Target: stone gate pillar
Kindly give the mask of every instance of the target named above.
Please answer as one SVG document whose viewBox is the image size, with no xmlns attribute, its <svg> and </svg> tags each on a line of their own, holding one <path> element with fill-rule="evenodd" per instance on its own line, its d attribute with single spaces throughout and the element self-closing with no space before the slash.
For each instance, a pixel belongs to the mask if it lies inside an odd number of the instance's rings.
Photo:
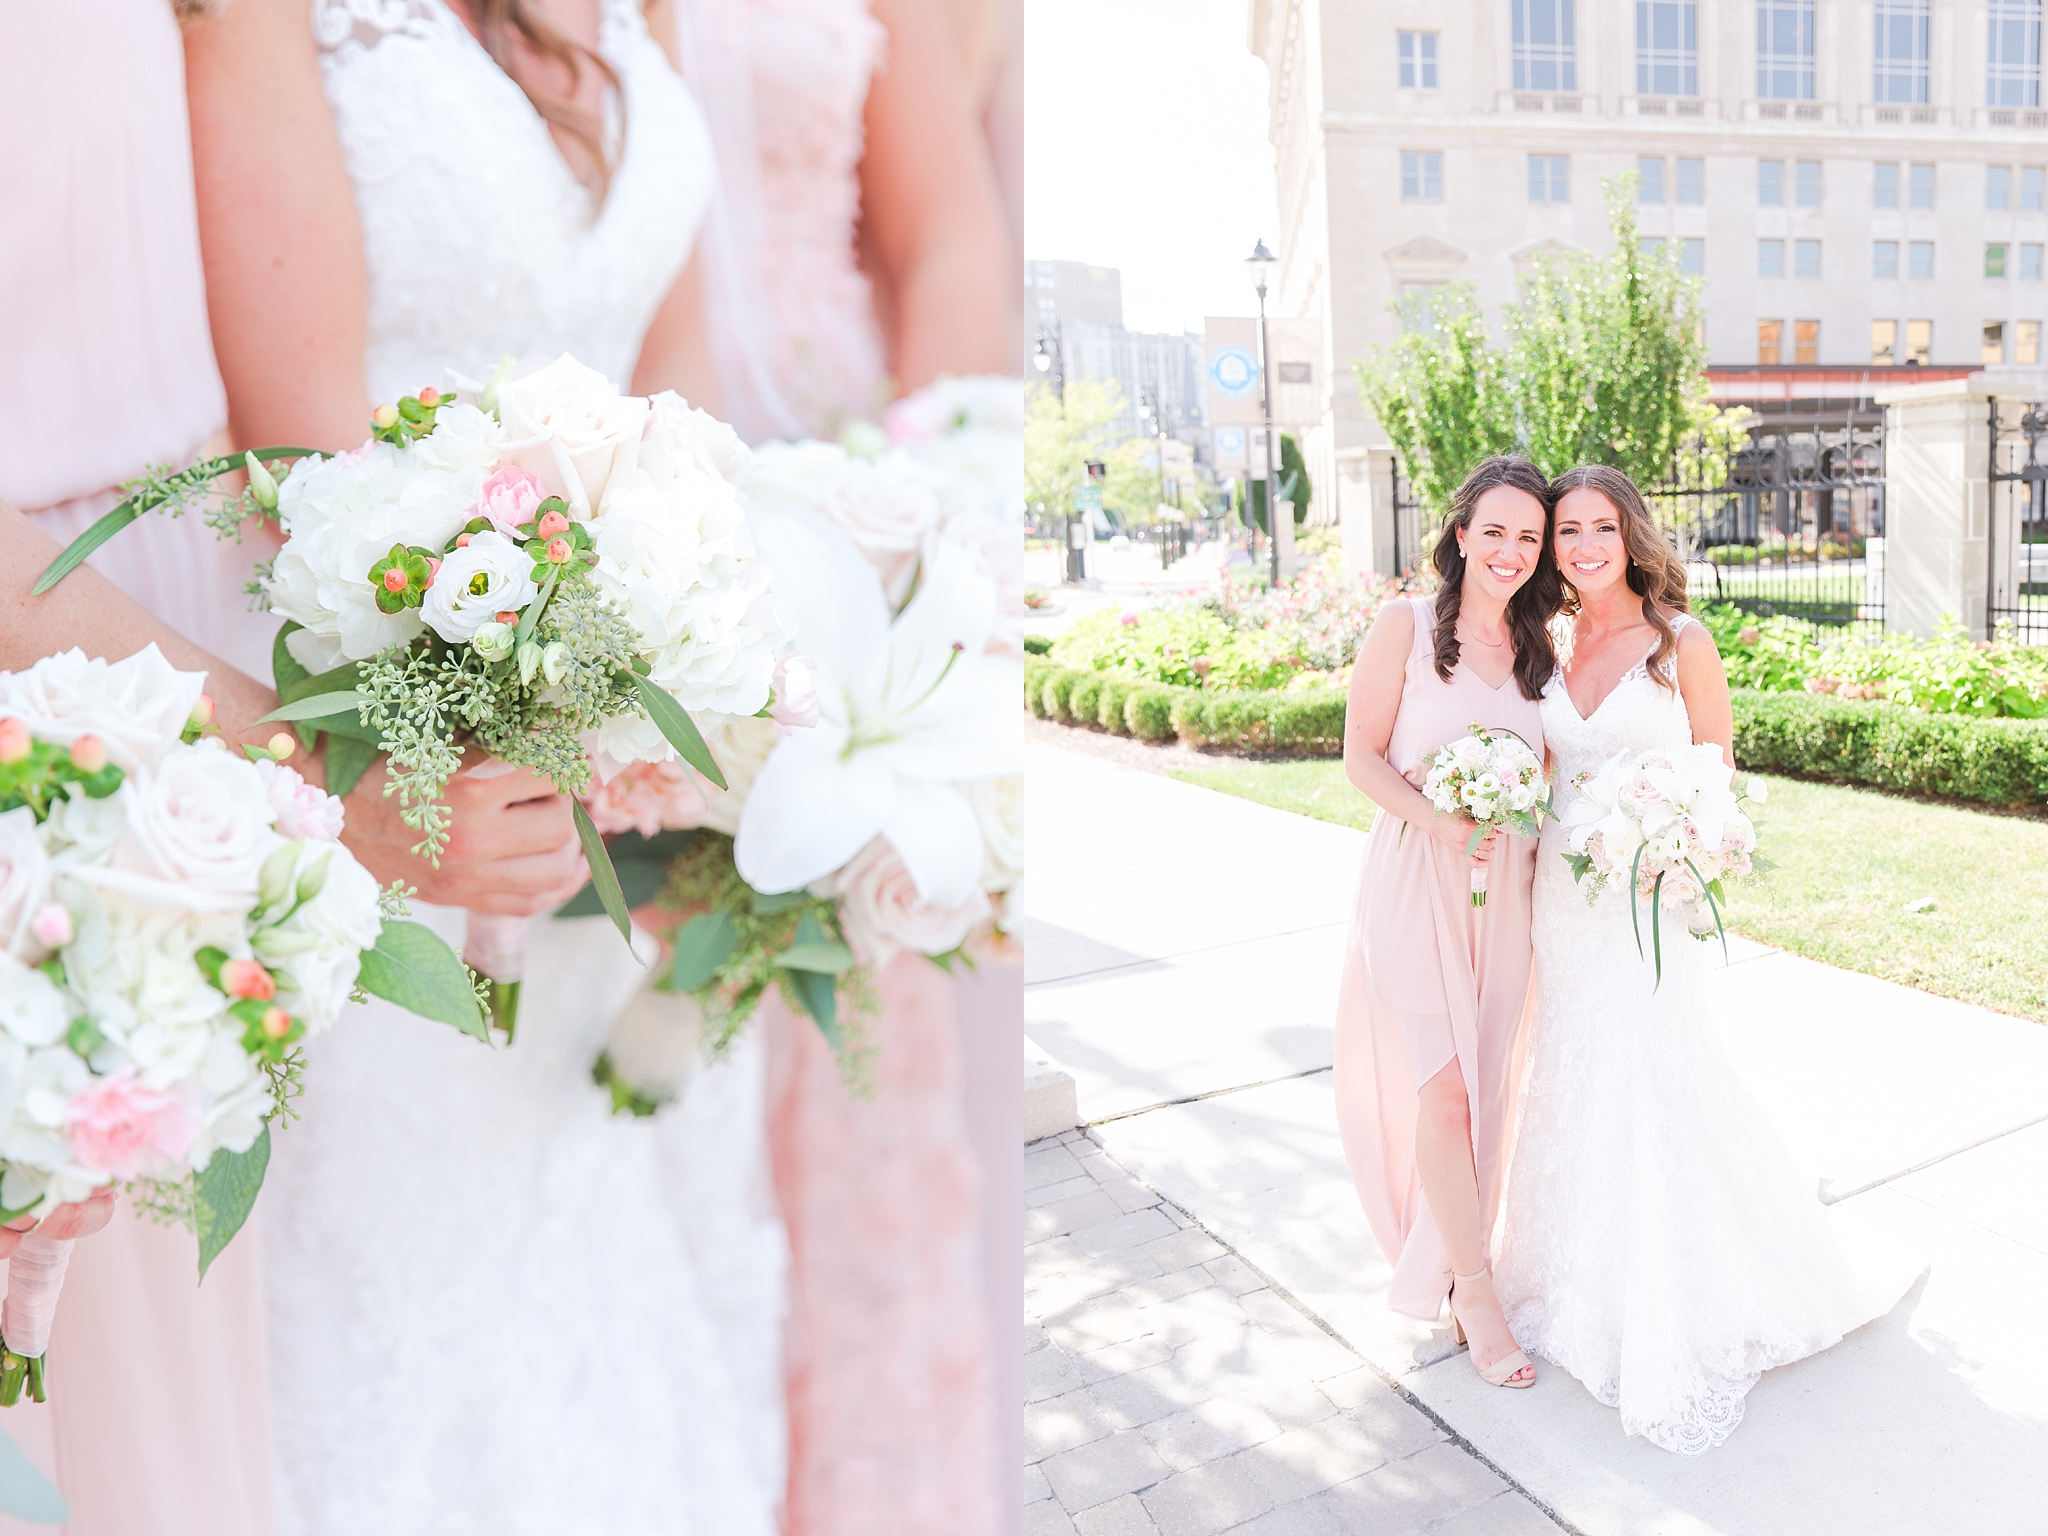
<svg viewBox="0 0 2048 1536">
<path fill-rule="evenodd" d="M 1882 566 L 1886 629 L 1931 637 L 1942 615 L 1958 615 L 1973 636 L 1985 633 L 1988 571 L 1989 403 L 1999 391 L 1979 375 L 1881 392 L 1874 399 L 1885 408 L 1885 540 Z"/>
</svg>

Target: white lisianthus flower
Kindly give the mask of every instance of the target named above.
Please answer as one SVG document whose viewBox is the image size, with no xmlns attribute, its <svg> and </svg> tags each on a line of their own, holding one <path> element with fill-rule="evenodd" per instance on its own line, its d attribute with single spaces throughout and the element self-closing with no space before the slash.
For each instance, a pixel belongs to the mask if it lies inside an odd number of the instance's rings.
<svg viewBox="0 0 2048 1536">
<path fill-rule="evenodd" d="M 80 865 L 68 871 L 74 879 L 173 910 L 243 911 L 253 902 L 262 861 L 280 844 L 267 791 L 253 764 L 229 753 L 218 741 L 209 739 L 176 749 L 164 758 L 154 773 L 130 775 L 115 794 L 127 823 L 106 867 Z"/>
<path fill-rule="evenodd" d="M 151 767 L 176 742 L 204 688 L 205 674 L 175 670 L 153 643 L 132 655 L 111 663 L 73 649 L 43 658 L 22 672 L 0 673 L 0 715 L 18 717 L 36 739 L 67 746 L 85 734 L 98 737 L 107 749 L 108 760 L 128 773 Z"/>
<path fill-rule="evenodd" d="M 457 644 L 470 641 L 484 624 L 494 623 L 499 612 L 520 612 L 539 595 L 532 577 L 532 557 L 500 532 L 486 531 L 475 534 L 466 545 L 448 552 L 425 595 L 420 611 L 423 621 L 443 639 Z"/>
<path fill-rule="evenodd" d="M 418 463 L 456 475 L 471 473 L 479 480 L 498 462 L 506 431 L 497 419 L 470 403 L 445 400 L 435 414 L 434 431 L 411 446 Z"/>
<path fill-rule="evenodd" d="M 494 619 L 479 625 L 471 639 L 472 646 L 487 662 L 501 661 L 512 655 L 516 644 L 516 629 L 512 626 L 500 623 Z"/>
<path fill-rule="evenodd" d="M 646 399 L 623 395 L 607 377 L 567 356 L 497 386 L 497 405 L 505 433 L 500 459 L 533 472 L 581 518 L 590 519 L 602 509 L 612 477 L 635 466 L 650 407 Z"/>
<path fill-rule="evenodd" d="M 382 930 L 377 882 L 343 846 L 309 841 L 302 844 L 289 878 L 299 898 L 282 922 L 256 929 L 249 940 L 258 958 L 280 975 L 280 1003 L 314 1031 L 326 1028 L 337 1020 L 359 974 L 361 952 L 374 947 Z"/>
<path fill-rule="evenodd" d="M 31 928 L 39 910 L 50 901 L 52 865 L 32 809 L 22 806 L 0 815 L 0 953 L 37 962 L 46 957 L 47 947 L 39 942 Z"/>
</svg>

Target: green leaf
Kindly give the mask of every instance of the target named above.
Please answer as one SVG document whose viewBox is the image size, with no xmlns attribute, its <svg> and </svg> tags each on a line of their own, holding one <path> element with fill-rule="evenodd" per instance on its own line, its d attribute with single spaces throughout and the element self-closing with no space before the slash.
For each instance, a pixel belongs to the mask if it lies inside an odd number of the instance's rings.
<svg viewBox="0 0 2048 1536">
<path fill-rule="evenodd" d="M 362 989 L 423 1017 L 448 1024 L 480 1040 L 488 1040 L 487 1027 L 466 969 L 453 950 L 427 927 L 415 922 L 393 919 L 384 921 L 376 947 L 364 953 L 358 980 Z"/>
<path fill-rule="evenodd" d="M 841 1032 L 836 1020 L 836 979 L 830 975 L 811 971 L 795 970 L 788 973 L 798 995 L 829 1045 L 836 1053 L 841 1047 Z"/>
<path fill-rule="evenodd" d="M 1651 895 L 1652 921 L 1652 940 L 1655 957 L 1656 978 L 1653 990 L 1661 986 L 1661 943 L 1660 928 L 1661 906 L 1661 889 L 1665 876 L 1660 873 L 1655 881 Z"/>
<path fill-rule="evenodd" d="M 789 970 L 837 975 L 851 968 L 854 962 L 850 951 L 845 945 L 829 942 L 819 943 L 798 943 L 774 957 L 774 963 Z"/>
<path fill-rule="evenodd" d="M 803 904 L 810 899 L 808 892 L 801 890 L 782 893 L 754 893 L 751 900 L 752 911 L 758 915 L 771 915 Z"/>
<path fill-rule="evenodd" d="M 204 1169 L 195 1176 L 193 1207 L 199 1246 L 198 1261 L 201 1281 L 210 1266 L 245 1223 L 261 1189 L 270 1156 L 270 1132 L 267 1124 L 246 1152 L 235 1154 L 224 1149 L 216 1150 Z"/>
<path fill-rule="evenodd" d="M 369 701 L 365 696 L 353 690 L 311 695 L 286 703 L 257 720 L 255 724 L 317 720 L 324 716 L 340 714 L 344 710 L 352 712 Z"/>
<path fill-rule="evenodd" d="M 1640 844 L 1632 862 L 1630 876 L 1631 913 L 1632 927 L 1640 959 L 1644 956 L 1641 939 L 1639 915 L 1638 873 L 1641 861 L 1647 845 Z"/>
<path fill-rule="evenodd" d="M 603 838 L 599 833 L 582 802 L 571 796 L 573 818 L 591 876 L 591 882 L 604 910 L 630 945 L 631 921 L 627 904 Z"/>
<path fill-rule="evenodd" d="M 670 989 L 682 992 L 693 991 L 704 985 L 736 949 L 739 934 L 731 913 L 715 909 L 693 919 L 677 933 L 669 980 Z"/>
<path fill-rule="evenodd" d="M 141 509 L 133 498 L 115 506 L 70 543 L 42 573 L 31 588 L 31 596 L 41 596 L 55 587 L 102 545 L 141 515 Z"/>
<path fill-rule="evenodd" d="M 378 746 L 353 735 L 329 731 L 327 746 L 327 792 L 336 796 L 347 796 L 378 757 Z"/>
<path fill-rule="evenodd" d="M 310 676 L 305 667 L 291 654 L 287 642 L 290 635 L 304 627 L 294 621 L 288 621 L 282 625 L 273 642 L 272 661 L 274 685 L 281 700 L 298 697 L 310 690 L 302 686 Z"/>
<path fill-rule="evenodd" d="M 668 830 L 649 838 L 630 831 L 611 837 L 607 847 L 629 911 L 655 899 L 666 884 L 670 864 L 688 848 L 696 836 L 694 830 Z M 563 917 L 591 916 L 605 910 L 594 885 L 588 883 L 554 914 Z"/>
<path fill-rule="evenodd" d="M 69 1510 L 63 1498 L 13 1440 L 0 1430 L 0 1509 L 29 1524 L 56 1526 L 68 1520 Z"/>
<path fill-rule="evenodd" d="M 707 779 L 723 790 L 728 786 L 695 723 L 671 695 L 647 678 L 636 674 L 635 682 L 644 708 L 669 742 L 688 763 Z"/>
</svg>

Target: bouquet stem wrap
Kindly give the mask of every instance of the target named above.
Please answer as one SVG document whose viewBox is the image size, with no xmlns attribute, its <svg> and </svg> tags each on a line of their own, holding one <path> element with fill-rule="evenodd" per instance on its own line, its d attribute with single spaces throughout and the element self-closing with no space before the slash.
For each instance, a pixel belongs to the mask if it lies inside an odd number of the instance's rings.
<svg viewBox="0 0 2048 1536">
<path fill-rule="evenodd" d="M 1489 864 L 1471 866 L 1469 887 L 1470 891 L 1470 904 L 1474 907 L 1485 907 L 1487 898 Z"/>
<path fill-rule="evenodd" d="M 530 919 L 470 912 L 462 959 L 489 982 L 492 1023 L 504 1031 L 509 1041 L 515 1031 Z"/>
<path fill-rule="evenodd" d="M 0 1309 L 0 1336 L 5 1338 L 5 1350 L 0 1352 L 0 1406 L 15 1406 L 25 1383 L 34 1401 L 44 1401 L 43 1362 L 55 1308 L 74 1244 L 73 1239 L 51 1239 L 32 1232 L 24 1237 L 7 1263 L 7 1286 L 4 1309 Z"/>
</svg>

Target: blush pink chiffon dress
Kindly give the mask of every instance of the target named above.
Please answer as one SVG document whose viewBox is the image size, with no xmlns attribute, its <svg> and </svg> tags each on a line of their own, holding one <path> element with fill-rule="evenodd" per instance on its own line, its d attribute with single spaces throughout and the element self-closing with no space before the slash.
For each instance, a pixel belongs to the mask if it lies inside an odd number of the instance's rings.
<svg viewBox="0 0 2048 1536">
<path fill-rule="evenodd" d="M 57 541 L 69 541 L 117 501 L 115 486 L 152 464 L 188 464 L 225 424 L 226 407 L 211 348 L 198 242 L 180 36 L 168 0 L 65 0 L 65 4 L 0 6 L 0 57 L 14 61 L 0 143 L 0 325 L 0 497 L 28 512 Z M 267 1536 L 273 1525 L 261 1209 L 199 1283 L 193 1234 L 156 1225 L 123 1201 L 106 1229 L 75 1246 L 47 1354 L 50 1402 L 5 1410 L 0 1423 L 54 1480 L 70 1505 L 69 1536 Z M 241 669 L 263 675 L 273 620 L 249 613 L 241 590 L 253 555 L 191 518 L 145 518 L 93 557 L 91 564 L 161 620 Z M 45 1531 L 0 1516 L 0 1533 Z"/>
<path fill-rule="evenodd" d="M 1532 967 L 1531 899 L 1536 843 L 1510 834 L 1495 844 L 1484 907 L 1471 906 L 1468 865 L 1458 854 L 1383 811 L 1373 825 L 1361 872 L 1337 1014 L 1334 1071 L 1339 1128 L 1350 1168 L 1371 1229 L 1391 1269 L 1386 1302 L 1394 1311 L 1431 1321 L 1438 1317 L 1450 1287 L 1451 1264 L 1420 1185 L 1414 1148 L 1419 1088 L 1455 1059 L 1467 1089 L 1483 1233 L 1494 1227 L 1506 1173 Z M 1419 787 L 1435 750 L 1468 734 L 1472 722 L 1513 731 L 1542 751 L 1540 704 L 1523 696 L 1513 676 L 1491 689 L 1462 658 L 1446 683 L 1433 668 L 1433 601 L 1412 597 L 1415 631 L 1387 760 Z"/>
</svg>

